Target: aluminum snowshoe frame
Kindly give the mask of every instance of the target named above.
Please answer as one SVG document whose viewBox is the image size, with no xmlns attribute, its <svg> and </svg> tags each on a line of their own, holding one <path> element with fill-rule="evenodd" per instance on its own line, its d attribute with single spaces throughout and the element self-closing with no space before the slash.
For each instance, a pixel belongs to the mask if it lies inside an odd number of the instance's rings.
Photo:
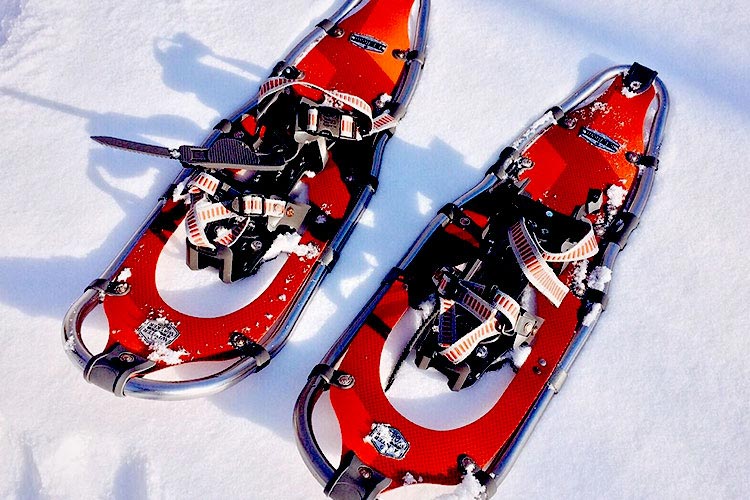
<svg viewBox="0 0 750 500">
<path fill-rule="evenodd" d="M 298 448 L 309 470 L 324 487 L 326 493 L 333 498 L 345 500 L 367 498 L 374 498 L 390 484 L 391 480 L 363 462 L 351 451 L 345 455 L 339 468 L 334 467 L 325 455 L 316 439 L 312 424 L 313 409 L 322 394 L 333 386 L 344 387 L 355 382 L 353 377 L 337 369 L 353 340 L 397 277 L 408 267 L 433 234 L 450 221 L 447 213 L 438 213 L 399 262 L 382 282 L 376 292 L 311 373 L 295 405 L 294 419 Z M 582 305 L 589 313 L 587 324 L 577 328 L 569 345 L 545 386 L 524 419 L 484 471 L 477 466 L 472 473 L 486 488 L 487 497 L 492 496 L 509 471 L 552 398 L 560 389 L 567 377 L 571 367 L 590 335 L 606 305 L 608 292 L 611 282 L 607 282 L 598 296 L 585 298 Z M 657 106 L 643 154 L 632 161 L 640 167 L 630 194 L 622 206 L 621 215 L 601 241 L 600 250 L 595 259 L 601 265 L 612 269 L 619 254 L 626 246 L 629 235 L 636 228 L 652 189 L 669 108 L 669 94 L 660 78 L 652 76 Z M 549 109 L 513 142 L 513 146 L 504 150 L 499 159 L 487 172 L 482 181 L 452 203 L 459 208 L 509 178 L 508 171 L 523 151 L 535 141 L 548 127 L 562 123 L 566 115 L 583 105 L 600 91 L 604 85 L 621 76 L 626 83 L 630 72 L 651 71 L 636 63 L 631 66 L 615 66 L 603 71 L 586 82 L 560 104 Z"/>
<path fill-rule="evenodd" d="M 263 368 L 284 346 L 296 322 L 323 279 L 336 263 L 337 255 L 348 239 L 375 192 L 377 187 L 374 181 L 362 194 L 312 270 L 307 284 L 293 307 L 288 309 L 277 321 L 279 328 L 264 337 L 271 339 L 264 345 L 253 343 L 241 352 L 236 362 L 216 373 L 194 379 L 175 381 L 156 380 L 138 376 L 145 360 L 126 351 L 103 353 L 95 356 L 85 344 L 81 335 L 81 327 L 88 314 L 102 303 L 104 296 L 120 294 L 115 274 L 143 235 L 157 218 L 178 184 L 187 180 L 196 169 L 184 167 L 141 225 L 102 274 L 92 282 L 71 306 L 64 317 L 62 328 L 62 339 L 65 350 L 72 362 L 82 370 L 86 379 L 110 390 L 116 395 L 156 400 L 181 400 L 203 397 L 218 393 L 237 383 L 248 375 Z M 406 53 L 395 55 L 405 60 L 405 66 L 392 97 L 392 103 L 398 103 L 392 114 L 397 121 L 404 115 L 413 95 L 422 72 L 426 50 L 430 0 L 419 0 L 419 9 L 414 23 L 410 50 Z M 347 0 L 330 18 L 322 21 L 289 52 L 276 66 L 271 76 L 280 76 L 285 68 L 294 67 L 325 36 L 339 36 L 337 25 L 368 0 Z M 392 135 L 392 130 L 387 130 L 377 136 L 370 175 L 373 180 L 378 177 L 385 147 Z M 116 372 L 104 368 L 93 374 L 87 368 L 94 357 L 107 355 L 120 370 Z M 258 94 L 241 106 L 229 120 L 234 121 L 258 104 Z M 221 121 L 200 147 L 207 148 L 221 136 Z"/>
</svg>

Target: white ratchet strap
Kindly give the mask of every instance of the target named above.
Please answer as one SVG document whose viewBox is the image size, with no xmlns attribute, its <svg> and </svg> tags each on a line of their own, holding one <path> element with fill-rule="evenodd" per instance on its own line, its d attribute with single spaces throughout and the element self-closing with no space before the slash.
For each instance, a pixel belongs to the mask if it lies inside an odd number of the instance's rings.
<svg viewBox="0 0 750 500">
<path fill-rule="evenodd" d="M 371 125 L 370 131 L 365 136 L 373 135 L 396 126 L 399 121 L 391 115 L 387 111 L 373 119 L 372 108 L 366 101 L 356 96 L 335 90 L 329 90 L 311 83 L 297 80 L 293 80 L 282 77 L 271 77 L 261 87 L 257 101 L 261 101 L 272 94 L 289 87 L 296 86 L 301 86 L 314 89 L 319 91 L 331 102 L 327 103 L 339 107 L 348 106 L 352 109 L 362 114 L 367 118 Z"/>
<path fill-rule="evenodd" d="M 522 271 L 531 284 L 558 308 L 569 291 L 567 286 L 560 280 L 547 262 L 570 262 L 590 258 L 598 253 L 598 246 L 593 228 L 577 243 L 572 247 L 564 252 L 556 253 L 547 252 L 540 245 L 536 237 L 529 232 L 526 223 L 523 218 L 509 228 L 509 239 L 512 250 Z"/>
<path fill-rule="evenodd" d="M 513 327 L 516 324 L 521 313 L 521 307 L 515 300 L 505 293 L 498 291 L 490 304 L 467 286 L 474 283 L 461 282 L 459 292 L 456 299 L 450 299 L 440 298 L 440 314 L 446 314 L 458 304 L 482 322 L 479 326 L 440 352 L 444 356 L 455 365 L 464 360 L 476 347 L 480 342 L 491 337 L 498 335 L 498 315 L 505 317 Z M 444 291 L 450 279 L 447 275 L 443 275 L 439 288 Z"/>
<path fill-rule="evenodd" d="M 543 249 L 535 236 L 529 232 L 524 218 L 509 228 L 510 244 L 518 263 L 529 282 L 554 304 L 557 308 L 569 291 L 568 287 L 560 280 L 547 262 L 570 262 L 590 258 L 598 253 L 598 246 L 593 228 L 572 247 L 562 252 L 549 252 Z M 498 334 L 497 326 L 499 313 L 509 320 L 511 325 L 515 325 L 521 313 L 521 309 L 518 303 L 505 293 L 497 292 L 492 305 L 468 288 L 464 288 L 460 293 L 460 297 L 456 300 L 440 298 L 440 315 L 447 313 L 458 303 L 483 323 L 440 353 L 454 364 L 460 363 L 476 348 L 479 343 Z M 438 286 L 439 292 L 444 293 L 451 279 L 444 274 Z"/>
<path fill-rule="evenodd" d="M 265 216 L 272 218 L 281 219 L 288 213 L 290 204 L 283 200 L 268 198 L 250 193 L 235 201 L 232 211 L 220 203 L 211 202 L 205 197 L 193 202 L 186 217 L 187 235 L 189 241 L 197 246 L 215 249 L 214 245 L 210 242 L 205 232 L 206 226 L 210 223 L 233 218 L 240 220 L 232 229 L 227 229 L 217 236 L 215 241 L 225 246 L 231 246 L 248 225 L 249 221 L 246 216 Z M 189 193 L 196 194 L 201 192 L 214 196 L 221 182 L 213 176 L 205 172 L 200 172 L 189 186 Z"/>
</svg>

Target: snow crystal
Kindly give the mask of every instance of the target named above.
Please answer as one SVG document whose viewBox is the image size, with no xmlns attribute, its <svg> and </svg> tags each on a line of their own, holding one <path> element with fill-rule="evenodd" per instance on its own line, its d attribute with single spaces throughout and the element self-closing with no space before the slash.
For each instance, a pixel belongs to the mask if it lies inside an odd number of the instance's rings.
<svg viewBox="0 0 750 500">
<path fill-rule="evenodd" d="M 574 268 L 570 288 L 574 295 L 578 297 L 582 297 L 586 290 L 586 286 L 585 282 L 587 277 L 589 261 L 585 259 L 583 260 L 577 261 L 573 264 Z"/>
<path fill-rule="evenodd" d="M 185 183 L 186 182 L 182 181 L 176 185 L 173 191 L 172 196 L 172 202 L 178 202 L 187 199 L 187 195 L 185 192 Z"/>
<path fill-rule="evenodd" d="M 64 345 L 64 348 L 69 351 L 74 351 L 75 349 L 75 341 L 73 336 L 71 336 L 71 337 L 67 339 Z"/>
<path fill-rule="evenodd" d="M 605 114 L 610 112 L 611 110 L 611 106 L 606 103 L 598 101 L 592 104 L 592 109 L 596 111 L 601 111 L 605 113 Z"/>
<path fill-rule="evenodd" d="M 612 272 L 608 267 L 604 266 L 598 266 L 589 274 L 588 285 L 589 287 L 600 291 L 604 291 L 606 284 L 611 281 L 612 276 Z"/>
<path fill-rule="evenodd" d="M 423 482 L 423 478 L 420 476 L 416 479 L 410 472 L 406 472 L 406 473 L 402 479 L 404 485 L 411 485 L 421 483 Z"/>
<path fill-rule="evenodd" d="M 124 268 L 118 275 L 115 281 L 124 283 L 125 282 L 132 276 L 132 273 L 130 268 Z"/>
<path fill-rule="evenodd" d="M 634 97 L 639 94 L 636 94 L 638 93 L 632 91 L 626 87 L 623 87 L 621 91 L 622 95 L 629 99 Z"/>
<path fill-rule="evenodd" d="M 608 188 L 606 193 L 608 198 L 607 205 L 609 210 L 616 212 L 623 204 L 628 193 L 628 191 L 622 187 L 618 185 L 614 184 Z"/>
<path fill-rule="evenodd" d="M 311 243 L 300 245 L 301 235 L 294 233 L 284 233 L 278 235 L 274 240 L 271 246 L 263 257 L 264 262 L 277 258 L 281 253 L 294 254 L 302 258 L 312 259 L 318 256 L 320 252 L 319 248 L 315 244 Z"/>
<path fill-rule="evenodd" d="M 515 367 L 520 368 L 526 361 L 531 352 L 531 347 L 526 344 L 522 344 L 512 350 L 512 362 Z"/>
<path fill-rule="evenodd" d="M 176 365 L 182 363 L 182 357 L 190 355 L 185 349 L 173 350 L 168 347 L 163 345 L 153 346 L 153 351 L 149 354 L 148 359 L 155 362 L 162 362 L 168 365 Z"/>
<path fill-rule="evenodd" d="M 582 321 L 583 326 L 591 326 L 596 320 L 599 316 L 601 312 L 602 308 L 601 304 L 595 303 L 590 310 L 585 316 Z"/>
<path fill-rule="evenodd" d="M 282 294 L 278 296 L 278 300 L 284 302 L 288 299 L 287 298 L 286 294 Z"/>
<path fill-rule="evenodd" d="M 478 500 L 482 498 L 486 490 L 486 487 L 482 486 L 473 474 L 469 473 L 464 476 L 462 481 L 452 493 L 439 496 L 434 499 L 436 500 Z"/>
<path fill-rule="evenodd" d="M 385 93 L 380 95 L 377 99 L 375 103 L 376 107 L 381 108 L 382 108 L 387 104 L 392 101 L 392 97 L 389 93 Z"/>
</svg>

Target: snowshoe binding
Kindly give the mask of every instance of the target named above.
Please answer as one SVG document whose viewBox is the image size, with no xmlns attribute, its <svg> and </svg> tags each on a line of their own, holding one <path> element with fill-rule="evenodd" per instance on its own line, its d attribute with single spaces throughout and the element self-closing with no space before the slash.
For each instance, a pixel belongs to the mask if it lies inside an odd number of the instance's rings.
<svg viewBox="0 0 750 500">
<path fill-rule="evenodd" d="M 334 264 L 336 258 L 375 191 L 383 150 L 411 99 L 424 62 L 428 5 L 426 0 L 347 0 L 331 19 L 324 20 L 277 65 L 251 102 L 229 119 L 222 120 L 201 147 L 183 146 L 173 149 L 109 137 L 93 137 L 97 142 L 116 148 L 178 160 L 185 167 L 132 240 L 101 277 L 93 282 L 68 312 L 63 324 L 63 340 L 70 356 L 83 370 L 85 379 L 119 396 L 127 395 L 155 399 L 179 399 L 209 395 L 225 388 L 265 366 L 285 341 L 311 295 Z M 108 339 L 103 352 L 93 356 L 81 338 L 83 319 L 100 306 L 106 316 Z M 200 377 L 165 381 L 147 376 L 172 365 L 222 360 L 214 372 Z"/>
<path fill-rule="evenodd" d="M 547 404 L 563 383 L 573 362 L 605 306 L 614 262 L 640 218 L 652 186 L 668 107 L 667 92 L 654 71 L 637 64 L 608 69 L 590 81 L 560 105 L 548 111 L 517 139 L 475 188 L 442 209 L 314 371 L 297 402 L 295 418 L 299 447 L 308 465 L 332 498 L 374 498 L 381 491 L 419 482 L 449 486 L 470 480 L 484 496 L 491 496 Z M 328 459 L 315 435 L 312 419 L 313 409 L 323 404 L 332 406 L 340 428 L 342 457 L 338 463 Z"/>
</svg>

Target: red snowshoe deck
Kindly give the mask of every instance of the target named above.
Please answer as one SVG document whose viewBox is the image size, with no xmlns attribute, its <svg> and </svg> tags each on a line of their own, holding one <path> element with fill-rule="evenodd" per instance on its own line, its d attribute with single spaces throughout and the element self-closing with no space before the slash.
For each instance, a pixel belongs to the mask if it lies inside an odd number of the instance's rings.
<svg viewBox="0 0 750 500">
<path fill-rule="evenodd" d="M 312 471 L 327 484 L 326 491 L 334 498 L 351 498 L 342 492 L 355 489 L 373 499 L 381 489 L 399 487 L 419 477 L 424 483 L 458 484 L 469 471 L 492 492 L 494 480 L 503 476 L 526 432 L 566 376 L 569 365 L 602 309 L 614 259 L 635 225 L 651 186 L 667 103 L 662 84 L 649 69 L 636 65 L 606 71 L 559 107 L 551 109 L 504 154 L 482 183 L 440 213 L 315 371 L 297 403 L 296 418 L 300 445 Z M 429 428 L 403 415 L 389 398 L 387 389 L 397 380 L 405 363 L 419 364 L 427 377 L 439 374 L 454 391 L 471 391 L 487 381 L 480 377 L 493 370 L 513 370 L 508 386 L 498 387 L 496 403 L 480 417 L 454 428 Z M 311 426 L 312 408 L 327 389 L 342 435 L 342 459 L 337 471 L 321 453 Z M 404 337 L 411 338 L 396 366 L 383 370 L 385 344 L 408 315 L 419 316 L 419 326 Z M 545 229 L 544 218 L 559 218 L 566 226 L 591 230 L 555 235 L 555 225 Z M 451 340 L 430 340 L 460 324 L 471 325 Z M 556 238 L 563 243 L 556 253 L 535 243 L 546 238 L 548 244 Z M 469 310 L 486 321 L 460 319 Z M 491 284 L 495 286 L 497 303 L 488 298 Z M 368 478 L 355 477 L 361 468 L 366 467 Z M 554 287 L 554 277 L 560 280 L 563 290 Z M 484 362 L 497 355 L 494 366 Z M 448 279 L 461 273 L 462 281 Z M 419 385 L 412 389 L 419 398 Z M 518 258 L 510 251 L 517 246 Z"/>
<path fill-rule="evenodd" d="M 227 186 L 242 186 L 242 169 L 196 169 L 186 160 L 186 169 L 118 262 L 71 308 L 64 326 L 64 337 L 74 359 L 83 366 L 86 378 L 120 395 L 129 394 L 153 398 L 177 398 L 203 395 L 220 390 L 263 365 L 281 346 L 308 299 L 325 274 L 375 190 L 381 154 L 390 130 L 402 116 L 422 66 L 426 15 L 414 33 L 410 33 L 410 16 L 419 6 L 419 0 L 348 0 L 332 20 L 323 21 L 274 71 L 252 104 L 221 124 L 203 147 L 209 148 L 218 141 L 242 141 L 242 149 L 267 140 L 270 133 L 261 122 L 275 124 L 272 114 L 289 100 L 310 106 L 296 133 L 308 138 L 293 161 L 304 164 L 310 151 L 320 151 L 320 166 L 307 175 L 300 175 L 292 190 L 305 192 L 304 201 L 245 196 L 246 211 L 259 199 L 261 216 L 282 206 L 276 220 L 291 220 L 302 203 L 307 211 L 304 220 L 274 243 L 286 260 L 271 279 L 260 283 L 254 299 L 237 310 L 215 317 L 203 317 L 165 300 L 157 282 L 157 265 L 171 237 L 188 222 L 187 235 L 193 247 L 191 269 L 197 269 L 221 261 L 230 249 L 235 252 L 242 246 L 241 227 L 217 229 L 215 234 L 206 229 L 218 216 L 233 216 L 217 202 L 201 214 L 208 222 L 198 228 L 188 216 L 192 207 L 200 194 L 207 200 Z M 150 382 L 140 377 L 173 364 L 239 358 L 238 364 L 212 377 L 176 383 Z M 92 359 L 80 340 L 80 324 L 95 304 L 95 297 L 103 307 L 109 324 L 109 339 L 104 353 Z M 233 281 L 241 266 L 223 263 L 222 280 Z M 270 254 L 250 273 L 252 279 L 276 259 Z M 336 129 L 321 132 L 333 111 Z M 213 273 L 219 281 L 218 271 L 211 268 L 193 272 Z M 300 237 L 285 245 L 283 239 L 291 234 Z M 276 173 L 257 172 L 255 181 Z M 297 124 L 294 114 L 283 131 Z"/>
</svg>

